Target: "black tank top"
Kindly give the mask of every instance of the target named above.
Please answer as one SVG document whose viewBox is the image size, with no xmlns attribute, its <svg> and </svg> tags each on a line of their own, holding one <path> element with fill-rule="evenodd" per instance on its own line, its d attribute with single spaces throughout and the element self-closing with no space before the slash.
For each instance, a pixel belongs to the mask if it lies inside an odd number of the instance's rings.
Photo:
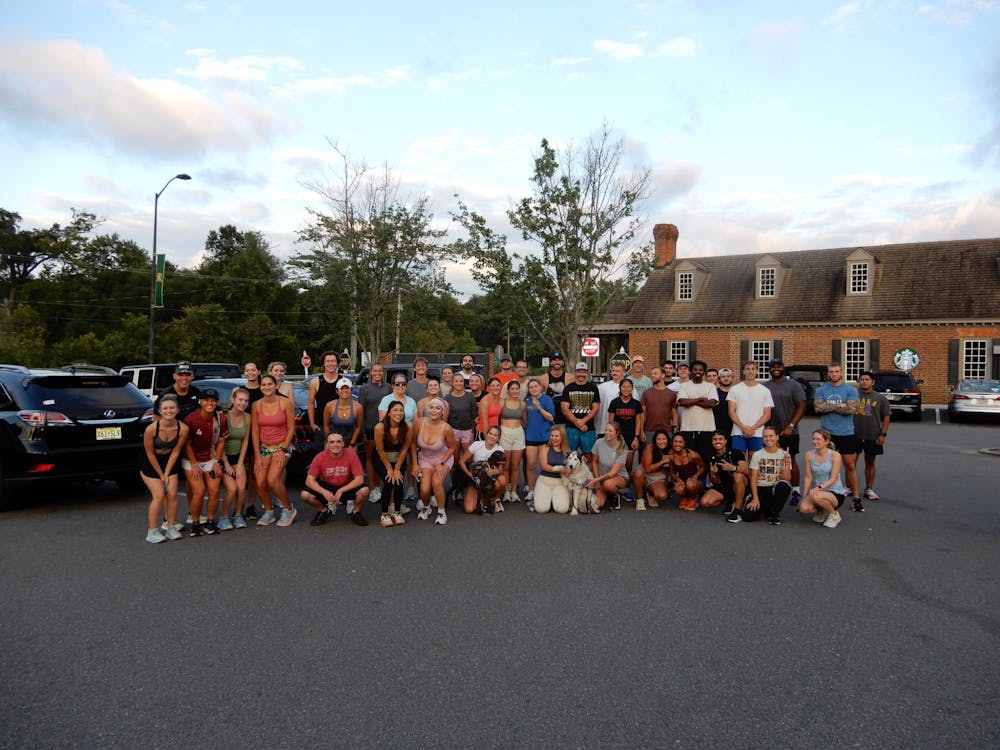
<svg viewBox="0 0 1000 750">
<path fill-rule="evenodd" d="M 339 380 L 339 376 L 333 383 L 328 382 L 322 374 L 318 380 L 318 386 L 315 397 L 315 403 L 317 416 L 317 420 L 321 419 L 326 406 L 329 402 L 337 399 L 338 395 L 336 385 L 336 380 Z"/>
<path fill-rule="evenodd" d="M 560 377 L 555 375 L 551 369 L 547 373 L 548 386 L 546 392 L 555 401 L 562 397 L 565 386 L 565 380 L 566 372 L 564 369 Z"/>
<path fill-rule="evenodd" d="M 180 433 L 180 427 L 178 422 L 178 427 L 177 432 L 172 440 L 168 441 L 160 438 L 159 435 L 160 422 L 158 420 L 155 425 L 154 438 L 154 451 L 172 451 L 177 444 Z"/>
</svg>

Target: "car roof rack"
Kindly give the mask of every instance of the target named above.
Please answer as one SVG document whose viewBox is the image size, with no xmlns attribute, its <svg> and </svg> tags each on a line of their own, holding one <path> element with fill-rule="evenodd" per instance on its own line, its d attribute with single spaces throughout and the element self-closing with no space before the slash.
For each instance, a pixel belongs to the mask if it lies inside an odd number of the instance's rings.
<svg viewBox="0 0 1000 750">
<path fill-rule="evenodd" d="M 24 374 L 29 374 L 30 370 L 26 367 L 21 365 L 10 364 L 0 363 L 0 369 L 19 373 Z"/>
</svg>

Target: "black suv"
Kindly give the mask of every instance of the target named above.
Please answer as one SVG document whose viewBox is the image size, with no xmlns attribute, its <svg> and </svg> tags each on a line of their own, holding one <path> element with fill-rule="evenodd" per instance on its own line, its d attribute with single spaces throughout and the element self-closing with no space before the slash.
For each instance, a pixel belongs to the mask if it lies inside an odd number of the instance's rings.
<svg viewBox="0 0 1000 750">
<path fill-rule="evenodd" d="M 138 464 L 144 428 L 153 420 L 152 404 L 127 377 L 116 374 L 28 368 L 16 365 L 0 364 L 0 503 L 9 498 L 6 493 L 13 485 L 48 479 L 111 479 L 131 488 L 138 483 Z"/>
<path fill-rule="evenodd" d="M 915 379 L 909 372 L 894 370 L 874 371 L 874 390 L 885 395 L 889 403 L 892 414 L 901 413 L 909 416 L 916 421 L 921 421 L 922 395 L 919 387 L 924 381 Z"/>
</svg>

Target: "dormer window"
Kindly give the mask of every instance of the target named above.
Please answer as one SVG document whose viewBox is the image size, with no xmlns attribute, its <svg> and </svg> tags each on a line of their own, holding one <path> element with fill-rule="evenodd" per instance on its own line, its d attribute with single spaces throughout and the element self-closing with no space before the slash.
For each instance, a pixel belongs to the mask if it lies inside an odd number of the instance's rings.
<svg viewBox="0 0 1000 750">
<path fill-rule="evenodd" d="M 846 292 L 847 296 L 866 296 L 873 294 L 877 259 L 870 253 L 864 249 L 858 248 L 847 257 L 845 266 Z"/>
<path fill-rule="evenodd" d="M 763 298 L 773 298 L 776 296 L 777 276 L 777 271 L 776 267 L 763 267 L 758 269 L 758 297 Z"/>
<path fill-rule="evenodd" d="M 677 299 L 680 301 L 689 301 L 693 299 L 694 295 L 694 274 L 690 271 L 683 271 L 678 273 L 677 280 Z"/>
</svg>

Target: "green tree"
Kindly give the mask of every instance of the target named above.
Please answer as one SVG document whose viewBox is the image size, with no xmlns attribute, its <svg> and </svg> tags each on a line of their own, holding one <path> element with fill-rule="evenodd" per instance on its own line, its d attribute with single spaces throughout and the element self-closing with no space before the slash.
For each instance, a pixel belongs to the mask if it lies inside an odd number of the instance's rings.
<svg viewBox="0 0 1000 750">
<path fill-rule="evenodd" d="M 45 358 L 45 347 L 46 331 L 45 326 L 37 312 L 26 304 L 17 307 L 13 313 L 0 316 L 0 361 L 27 366 L 43 366 L 51 363 Z"/>
<path fill-rule="evenodd" d="M 386 166 L 379 170 L 369 168 L 365 163 L 354 163 L 335 144 L 331 144 L 339 158 L 339 173 L 325 184 L 315 183 L 307 186 L 325 203 L 325 211 L 307 209 L 311 217 L 309 225 L 300 232 L 299 241 L 313 246 L 292 259 L 291 263 L 298 271 L 303 284 L 310 287 L 327 286 L 339 302 L 334 314 L 346 315 L 363 350 L 377 353 L 383 351 L 387 323 L 396 308 L 398 296 L 418 287 L 439 289 L 442 280 L 436 265 L 446 252 L 440 241 L 446 232 L 433 228 L 426 195 L 410 203 L 400 198 L 398 181 Z"/>
<path fill-rule="evenodd" d="M 8 315 L 12 315 L 17 306 L 19 290 L 26 284 L 36 270 L 45 264 L 70 255 L 85 242 L 85 237 L 99 222 L 94 214 L 72 209 L 73 220 L 67 225 L 54 224 L 48 229 L 20 230 L 21 215 L 0 208 L 0 294 L 4 294 L 4 309 Z"/>
<path fill-rule="evenodd" d="M 581 337 L 596 323 L 610 303 L 627 295 L 647 272 L 652 260 L 651 247 L 636 247 L 636 236 L 644 221 L 638 209 L 650 193 L 651 173 L 647 166 L 633 171 L 626 170 L 624 138 L 615 137 L 606 123 L 581 148 L 569 147 L 560 155 L 544 139 L 534 161 L 533 194 L 520 200 L 507 211 L 508 219 L 529 245 L 526 251 L 509 253 L 506 237 L 492 230 L 484 219 L 461 201 L 453 218 L 463 226 L 468 236 L 460 244 L 473 263 L 473 276 L 487 293 L 508 300 L 508 308 L 523 321 L 531 339 L 542 342 L 545 348 L 568 352 L 577 351 Z"/>
</svg>

